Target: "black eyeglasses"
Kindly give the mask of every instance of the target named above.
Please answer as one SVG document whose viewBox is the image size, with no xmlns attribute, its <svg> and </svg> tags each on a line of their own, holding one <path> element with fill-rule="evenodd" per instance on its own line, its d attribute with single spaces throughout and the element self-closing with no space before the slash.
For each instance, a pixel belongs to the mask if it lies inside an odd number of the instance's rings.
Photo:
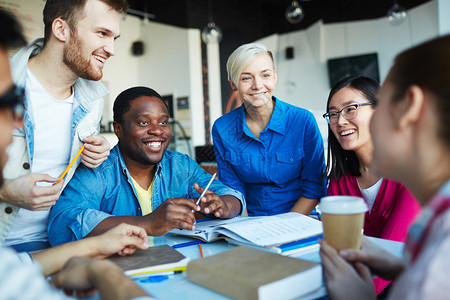
<svg viewBox="0 0 450 300">
<path fill-rule="evenodd" d="M 8 91 L 0 95 L 0 108 L 8 108 L 12 111 L 15 121 L 22 121 L 25 113 L 24 99 L 25 91 L 23 88 L 13 85 Z"/>
<path fill-rule="evenodd" d="M 342 113 L 342 115 L 345 119 L 350 120 L 356 118 L 357 114 L 357 110 L 359 106 L 372 105 L 374 104 L 371 102 L 367 102 L 365 103 L 357 103 L 346 106 L 339 111 L 331 111 L 324 114 L 323 116 L 329 124 L 329 125 L 333 125 L 338 123 L 339 117 Z"/>
</svg>

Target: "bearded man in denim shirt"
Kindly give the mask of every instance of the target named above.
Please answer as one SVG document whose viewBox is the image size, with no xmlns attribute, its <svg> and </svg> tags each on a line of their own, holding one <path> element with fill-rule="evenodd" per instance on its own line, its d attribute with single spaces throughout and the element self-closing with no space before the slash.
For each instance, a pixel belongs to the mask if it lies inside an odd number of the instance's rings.
<svg viewBox="0 0 450 300">
<path fill-rule="evenodd" d="M 114 131 L 119 140 L 106 161 L 96 169 L 88 168 L 80 164 L 74 176 L 51 211 L 48 229 L 50 243 L 54 246 L 62 243 L 100 234 L 121 223 L 137 225 L 145 229 L 148 235 L 153 236 L 163 235 L 175 228 L 191 230 L 195 228 L 196 213 L 208 214 L 218 218 L 232 218 L 245 211 L 245 202 L 242 194 L 224 185 L 215 179 L 198 206 L 195 202 L 212 177 L 185 154 L 167 150 L 170 141 L 171 133 L 167 106 L 158 93 L 146 87 L 135 87 L 124 91 L 116 99 L 114 105 Z"/>
</svg>

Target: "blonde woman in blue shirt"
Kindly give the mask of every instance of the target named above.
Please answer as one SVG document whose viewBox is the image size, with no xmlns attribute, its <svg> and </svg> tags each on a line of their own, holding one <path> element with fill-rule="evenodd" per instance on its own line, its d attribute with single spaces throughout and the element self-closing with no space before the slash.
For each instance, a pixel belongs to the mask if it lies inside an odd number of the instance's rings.
<svg viewBox="0 0 450 300">
<path fill-rule="evenodd" d="M 326 191 L 326 183 L 322 178 L 325 169 L 323 141 L 316 122 L 312 114 L 306 110 L 286 103 L 276 98 L 274 94 L 277 77 L 272 54 L 263 44 L 252 43 L 240 46 L 230 56 L 227 62 L 228 78 L 232 89 L 236 91 L 242 101 L 243 105 L 219 118 L 214 125 L 212 131 L 220 181 L 241 192 L 246 196 L 248 215 L 272 215 L 292 211 L 309 215 Z"/>
</svg>

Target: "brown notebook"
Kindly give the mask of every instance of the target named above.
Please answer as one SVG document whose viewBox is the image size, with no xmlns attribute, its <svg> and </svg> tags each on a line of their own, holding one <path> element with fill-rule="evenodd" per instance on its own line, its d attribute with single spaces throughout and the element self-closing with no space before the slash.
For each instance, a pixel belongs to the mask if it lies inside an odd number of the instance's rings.
<svg viewBox="0 0 450 300">
<path fill-rule="evenodd" d="M 137 249 L 134 254 L 127 256 L 121 256 L 115 255 L 108 258 L 124 269 L 126 275 L 131 276 L 172 271 L 185 271 L 187 263 L 189 262 L 189 258 L 187 258 L 176 250 L 166 244 L 161 246 L 149 247 L 148 249 L 144 250 Z"/>
<path fill-rule="evenodd" d="M 186 274 L 188 280 L 218 292 L 235 299 L 292 299 L 307 294 L 321 287 L 322 283 L 322 272 L 320 264 L 273 253 L 246 246 L 240 246 L 216 255 L 192 261 L 188 263 Z"/>
</svg>

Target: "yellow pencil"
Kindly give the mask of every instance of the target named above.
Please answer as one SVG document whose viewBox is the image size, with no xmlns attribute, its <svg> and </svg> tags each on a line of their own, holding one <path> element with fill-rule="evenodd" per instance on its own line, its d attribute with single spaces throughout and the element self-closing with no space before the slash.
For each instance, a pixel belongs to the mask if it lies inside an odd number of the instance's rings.
<svg viewBox="0 0 450 300">
<path fill-rule="evenodd" d="M 74 163 L 84 149 L 85 147 L 84 143 L 83 145 L 67 167 L 62 174 L 58 179 L 56 182 L 57 183 L 62 180 L 68 171 Z"/>
<path fill-rule="evenodd" d="M 198 245 L 200 253 L 200 257 L 203 258 L 204 257 L 203 252 L 202 246 L 200 242 Z"/>
</svg>

